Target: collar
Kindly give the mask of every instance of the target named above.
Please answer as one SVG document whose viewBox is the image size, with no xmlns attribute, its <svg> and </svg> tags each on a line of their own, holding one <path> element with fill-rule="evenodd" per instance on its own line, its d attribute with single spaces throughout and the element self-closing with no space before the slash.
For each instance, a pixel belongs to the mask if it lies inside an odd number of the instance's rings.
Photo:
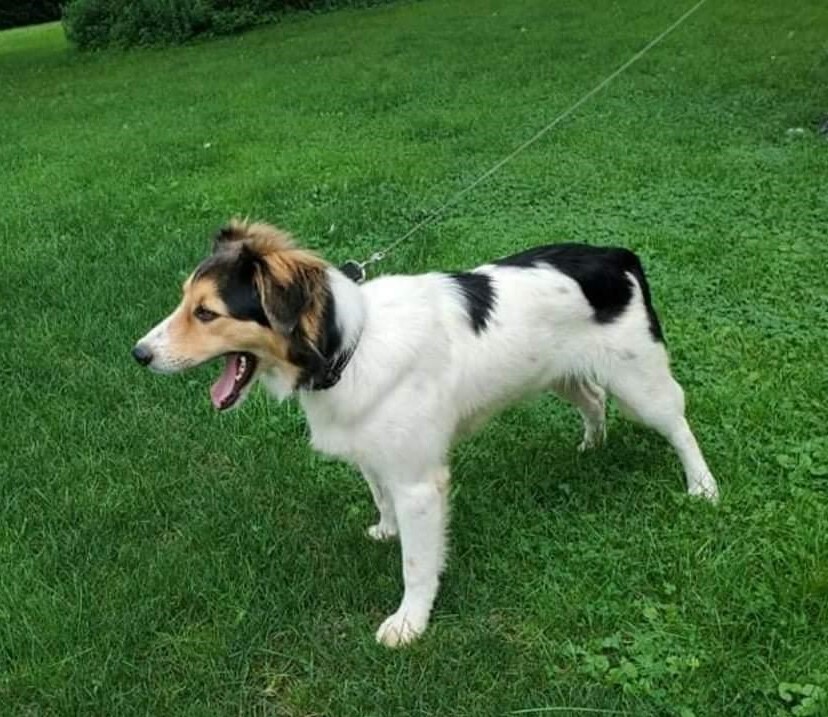
<svg viewBox="0 0 828 717">
<path fill-rule="evenodd" d="M 320 375 L 309 378 L 305 387 L 306 390 L 317 391 L 330 389 L 340 381 L 342 374 L 349 363 L 357 347 L 359 340 L 359 335 L 356 340 L 346 349 L 333 356 L 327 363 L 324 370 Z"/>
<path fill-rule="evenodd" d="M 334 299 L 334 283 L 340 292 L 344 292 L 343 300 L 350 300 L 347 291 L 359 290 L 357 286 L 347 277 L 334 270 L 330 279 L 332 285 L 328 294 L 323 317 L 323 340 L 320 347 L 315 352 L 317 361 L 311 362 L 312 367 L 300 383 L 300 388 L 309 391 L 320 391 L 329 389 L 337 385 L 350 362 L 360 342 L 364 328 L 364 318 L 360 310 L 358 317 L 359 321 L 354 328 L 354 332 L 345 344 L 342 329 L 338 322 L 336 303 Z"/>
</svg>

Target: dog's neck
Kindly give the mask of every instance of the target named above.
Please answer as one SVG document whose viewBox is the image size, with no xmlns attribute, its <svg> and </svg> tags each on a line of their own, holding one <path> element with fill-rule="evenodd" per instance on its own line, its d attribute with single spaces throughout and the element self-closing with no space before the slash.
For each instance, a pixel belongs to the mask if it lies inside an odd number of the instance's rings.
<svg viewBox="0 0 828 717">
<path fill-rule="evenodd" d="M 280 400 L 285 399 L 296 392 L 318 394 L 338 384 L 348 367 L 359 342 L 365 322 L 366 309 L 360 287 L 333 266 L 327 268 L 331 304 L 328 320 L 331 325 L 324 327 L 328 335 L 319 347 L 324 366 L 322 370 L 306 376 L 296 374 L 277 367 L 268 371 L 262 376 L 262 380 L 269 392 Z"/>
<path fill-rule="evenodd" d="M 328 390 L 339 382 L 355 351 L 362 333 L 365 319 L 364 300 L 357 284 L 335 268 L 329 267 L 328 276 L 330 295 L 330 305 L 327 312 L 327 340 L 323 343 L 324 368 L 321 372 L 309 377 L 297 387 L 301 390 L 314 391 Z"/>
<path fill-rule="evenodd" d="M 341 347 L 353 350 L 358 343 L 364 327 L 366 315 L 365 301 L 360 287 L 336 268 L 328 267 L 329 288 L 334 302 L 337 327 L 341 336 Z"/>
</svg>

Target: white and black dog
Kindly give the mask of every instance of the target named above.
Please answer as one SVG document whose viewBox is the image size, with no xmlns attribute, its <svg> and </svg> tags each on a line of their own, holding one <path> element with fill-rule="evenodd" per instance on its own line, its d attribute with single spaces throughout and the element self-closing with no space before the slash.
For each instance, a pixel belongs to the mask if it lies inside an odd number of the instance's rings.
<svg viewBox="0 0 828 717">
<path fill-rule="evenodd" d="M 671 443 L 684 466 L 688 493 L 716 501 L 718 488 L 685 418 L 683 390 L 672 376 L 659 322 L 639 258 L 627 249 L 565 244 L 540 247 L 463 272 L 381 277 L 359 286 L 318 256 L 296 247 L 287 235 L 270 226 L 234 221 L 218 233 L 212 253 L 185 282 L 180 306 L 137 343 L 132 353 L 139 363 L 166 374 L 222 357 L 226 367 L 210 393 L 216 408 L 223 410 L 241 403 L 257 378 L 280 400 L 295 393 L 306 414 L 314 448 L 358 466 L 369 485 L 380 519 L 367 532 L 375 540 L 400 535 L 405 589 L 401 605 L 378 627 L 377 640 L 390 647 L 409 643 L 426 629 L 445 559 L 449 477 L 448 454 L 453 443 L 502 408 L 529 394 L 551 391 L 579 409 L 585 426 L 581 450 L 600 444 L 605 434 L 605 391 L 613 395 L 624 413 L 655 429 Z"/>
</svg>

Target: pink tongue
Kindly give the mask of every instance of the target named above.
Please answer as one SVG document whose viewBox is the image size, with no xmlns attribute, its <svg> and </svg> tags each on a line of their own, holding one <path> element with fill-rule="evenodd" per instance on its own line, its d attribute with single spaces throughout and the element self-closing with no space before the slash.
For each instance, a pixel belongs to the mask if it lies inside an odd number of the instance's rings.
<svg viewBox="0 0 828 717">
<path fill-rule="evenodd" d="M 222 408 L 225 402 L 232 394 L 235 383 L 235 376 L 237 371 L 239 358 L 240 354 L 233 353 L 227 355 L 224 369 L 220 377 L 213 385 L 210 392 L 213 405 L 218 409 Z"/>
</svg>

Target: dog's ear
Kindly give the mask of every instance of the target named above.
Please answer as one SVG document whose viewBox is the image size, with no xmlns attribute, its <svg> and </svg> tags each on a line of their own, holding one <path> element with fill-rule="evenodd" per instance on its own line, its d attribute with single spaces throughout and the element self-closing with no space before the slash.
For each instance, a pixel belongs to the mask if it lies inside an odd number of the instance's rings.
<svg viewBox="0 0 828 717">
<path fill-rule="evenodd" d="M 267 258 L 257 257 L 254 261 L 253 280 L 265 315 L 273 328 L 288 337 L 297 334 L 297 329 L 301 327 L 305 333 L 313 333 L 312 329 L 318 325 L 318 315 L 321 311 L 323 294 L 325 290 L 324 273 L 318 266 L 292 266 L 290 273 L 277 270 Z"/>
<path fill-rule="evenodd" d="M 213 253 L 227 249 L 231 249 L 243 242 L 251 247 L 253 251 L 262 256 L 273 252 L 289 250 L 295 248 L 290 234 L 266 223 L 250 222 L 246 219 L 233 218 L 215 233 L 213 239 Z"/>
<path fill-rule="evenodd" d="M 233 219 L 214 233 L 212 247 L 213 253 L 222 250 L 232 243 L 244 239 L 246 235 L 246 223 Z"/>
</svg>

